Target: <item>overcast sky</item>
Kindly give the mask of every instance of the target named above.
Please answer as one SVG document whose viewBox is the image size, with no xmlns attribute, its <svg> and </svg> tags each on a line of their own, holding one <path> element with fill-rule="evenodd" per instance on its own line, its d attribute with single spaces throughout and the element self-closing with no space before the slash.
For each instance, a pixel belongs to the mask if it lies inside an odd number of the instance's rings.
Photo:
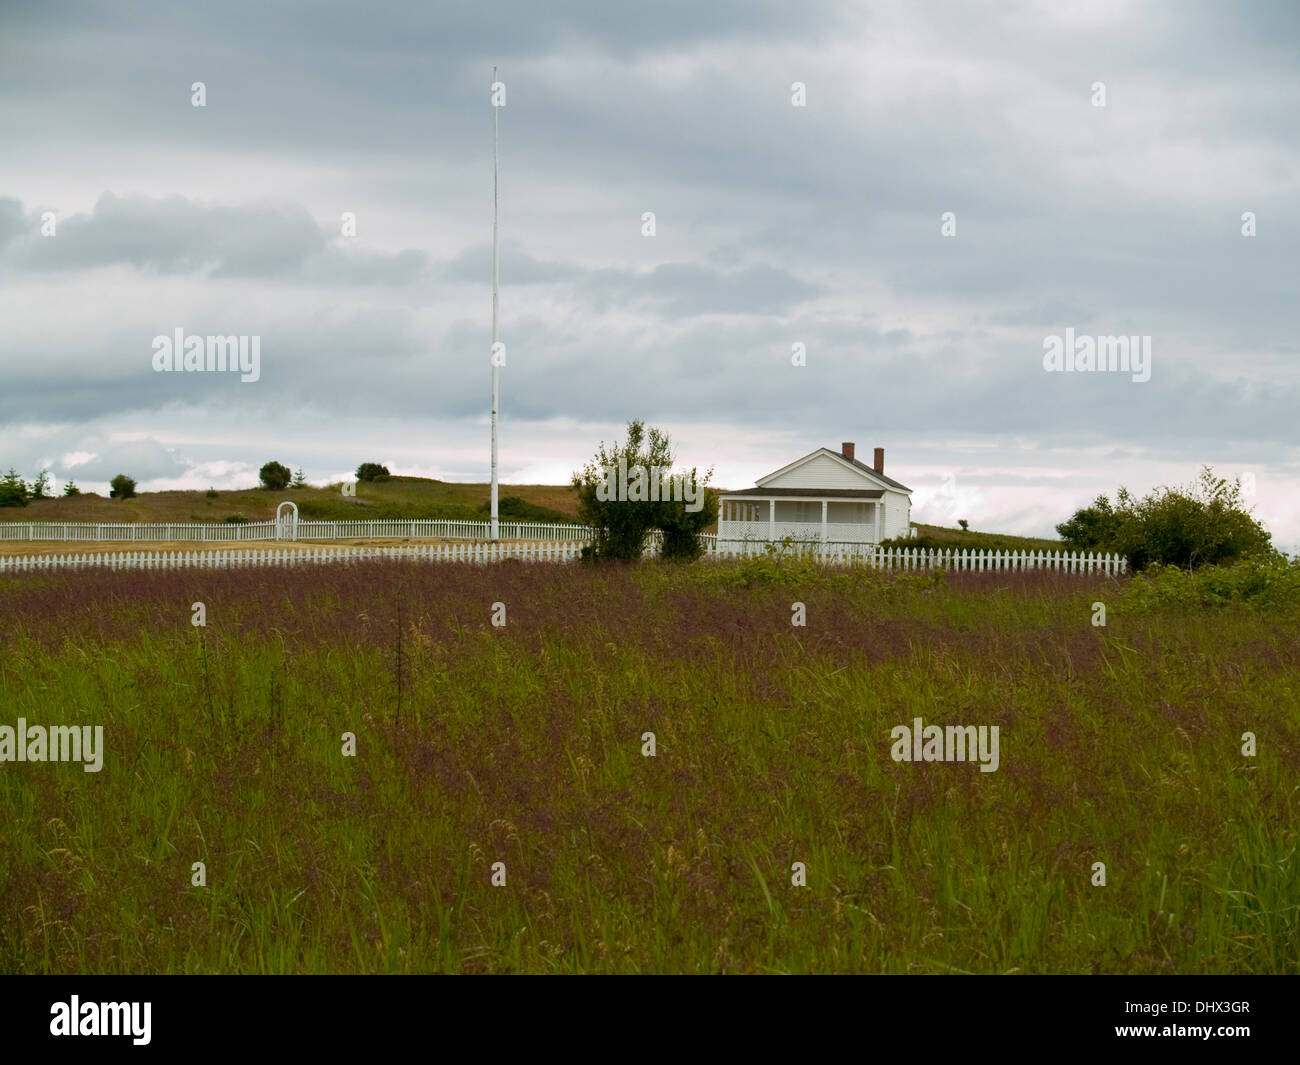
<svg viewBox="0 0 1300 1065">
<path fill-rule="evenodd" d="M 488 480 L 493 65 L 507 89 L 501 127 L 502 482 L 561 482 L 634 417 L 669 429 L 685 464 L 716 467 L 715 483 L 736 489 L 820 446 L 886 447 L 886 471 L 913 488 L 913 519 L 1041 536 L 1099 492 L 1192 481 L 1202 464 L 1254 479 L 1256 512 L 1285 550 L 1300 548 L 1300 312 L 1300 5 L 1292 2 L 1042 3 L 534 0 L 269 4 L 264 0 L 70 3 L 0 0 L 0 463 L 104 492 L 112 474 L 128 472 L 146 489 L 249 485 L 269 458 L 329 481 L 373 460 L 405 473 L 468 481 Z M 260 376 L 154 372 L 153 338 L 188 334 L 260 336 Z M 1065 333 L 1151 337 L 1150 375 L 1045 371 L 1045 339 Z"/>
</svg>

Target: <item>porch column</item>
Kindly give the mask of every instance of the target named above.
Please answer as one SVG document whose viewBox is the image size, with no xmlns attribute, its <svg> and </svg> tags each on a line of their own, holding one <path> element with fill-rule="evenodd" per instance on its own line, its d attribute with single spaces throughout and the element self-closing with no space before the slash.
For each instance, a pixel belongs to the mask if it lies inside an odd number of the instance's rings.
<svg viewBox="0 0 1300 1065">
<path fill-rule="evenodd" d="M 823 499 L 821 505 L 821 541 L 824 546 L 827 540 L 827 512 L 828 504 L 827 500 Z"/>
<path fill-rule="evenodd" d="M 879 543 L 881 539 L 881 507 L 883 500 L 879 499 L 875 500 L 874 527 L 874 538 L 876 543 Z"/>
<path fill-rule="evenodd" d="M 775 499 L 769 499 L 769 542 L 774 541 L 775 527 Z"/>
</svg>

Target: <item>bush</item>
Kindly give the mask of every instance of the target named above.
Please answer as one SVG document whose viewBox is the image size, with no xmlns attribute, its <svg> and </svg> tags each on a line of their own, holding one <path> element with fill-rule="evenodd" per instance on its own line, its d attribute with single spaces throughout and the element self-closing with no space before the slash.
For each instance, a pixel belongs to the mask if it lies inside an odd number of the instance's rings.
<svg viewBox="0 0 1300 1065">
<path fill-rule="evenodd" d="M 249 520 L 247 517 L 241 514 L 235 514 L 227 516 L 223 519 L 224 523 L 233 524 L 248 524 Z"/>
<path fill-rule="evenodd" d="M 125 499 L 133 498 L 136 494 L 136 481 L 125 474 L 117 474 L 110 483 L 110 498 Z"/>
<path fill-rule="evenodd" d="M 640 467 L 649 478 L 673 467 L 674 456 L 668 435 L 639 421 L 629 422 L 626 441 L 609 449 L 602 442 L 593 460 L 571 478 L 578 495 L 578 521 L 594 529 L 591 559 L 640 559 L 652 529 L 663 532 L 662 553 L 663 558 L 690 560 L 704 553 L 699 534 L 717 519 L 717 493 L 706 488 L 712 470 L 701 479 L 694 468 L 677 475 L 687 477 L 701 494 L 699 511 L 688 511 L 685 500 L 618 499 L 618 486 L 611 483 L 610 470 L 628 470 L 629 494 L 636 483 L 630 471 Z"/>
<path fill-rule="evenodd" d="M 262 466 L 259 475 L 263 487 L 268 490 L 281 490 L 289 485 L 293 472 L 287 467 L 275 461 L 270 461 Z"/>
<path fill-rule="evenodd" d="M 1172 565 L 1188 569 L 1249 559 L 1262 560 L 1278 556 L 1271 544 L 1271 534 L 1252 517 L 1242 502 L 1240 482 L 1215 477 L 1211 467 L 1203 466 L 1197 483 L 1186 487 L 1164 487 L 1138 500 L 1121 486 L 1113 506 L 1103 495 L 1056 528 L 1071 549 L 1115 551 L 1126 557 L 1135 573 L 1153 565 Z"/>
<path fill-rule="evenodd" d="M 378 463 L 366 462 L 357 467 L 356 476 L 359 481 L 373 482 L 387 480 L 391 475 L 387 467 Z"/>
<path fill-rule="evenodd" d="M 1097 497 L 1091 507 L 1081 508 L 1068 520 L 1056 526 L 1056 531 L 1071 549 L 1087 551 L 1114 550 L 1119 528 L 1119 518 L 1107 497 L 1103 495 Z"/>
<path fill-rule="evenodd" d="M 6 475 L 0 481 L 0 507 L 6 507 L 27 506 L 29 499 L 27 485 L 17 474 L 15 470 L 11 467 Z"/>
<path fill-rule="evenodd" d="M 1170 608 L 1178 610 L 1234 604 L 1273 609 L 1289 613 L 1300 613 L 1300 558 L 1277 557 L 1244 560 L 1228 565 L 1202 567 L 1193 571 L 1170 565 L 1152 563 L 1130 581 L 1123 594 L 1127 603 L 1137 608 Z"/>
<path fill-rule="evenodd" d="M 211 499 L 218 498 L 218 493 L 215 489 L 210 487 L 205 494 L 207 498 Z"/>
</svg>

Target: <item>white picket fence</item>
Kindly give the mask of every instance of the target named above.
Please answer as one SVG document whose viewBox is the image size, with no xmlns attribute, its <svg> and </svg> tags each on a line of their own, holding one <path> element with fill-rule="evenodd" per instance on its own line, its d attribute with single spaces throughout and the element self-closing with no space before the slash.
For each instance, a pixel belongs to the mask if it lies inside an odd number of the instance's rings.
<svg viewBox="0 0 1300 1065">
<path fill-rule="evenodd" d="M 269 521 L 242 523 L 101 523 L 79 522 L 0 522 L 0 541 L 124 543 L 173 542 L 250 542 L 284 540 L 391 539 L 489 539 L 490 522 L 431 519 L 360 519 L 332 521 L 319 520 Z M 584 542 L 591 537 L 591 529 L 578 524 L 524 522 L 499 522 L 499 539 Z"/>
<path fill-rule="evenodd" d="M 204 566 L 220 568 L 381 560 L 465 562 L 482 564 L 512 559 L 533 562 L 570 562 L 579 559 L 583 545 L 579 542 L 525 543 L 502 541 L 494 542 L 408 545 L 352 548 L 321 547 L 292 550 L 267 549 L 121 552 L 103 552 L 73 555 L 0 556 L 0 573 L 44 571 L 96 567 L 119 569 L 165 569 Z M 959 571 L 1015 571 L 1046 569 L 1064 573 L 1117 575 L 1126 572 L 1126 561 L 1118 556 L 1065 552 L 1014 552 L 883 549 L 857 544 L 818 544 L 808 553 L 830 564 L 861 564 L 885 570 L 916 571 L 940 568 Z M 706 558 L 726 559 L 759 554 L 753 541 L 719 543 L 706 540 Z M 652 544 L 646 555 L 656 553 Z"/>
<path fill-rule="evenodd" d="M 829 543 L 808 542 L 773 545 L 776 554 L 808 555 L 828 564 L 861 564 L 880 569 L 906 571 L 941 569 L 957 571 L 1022 571 L 1034 569 L 1046 569 L 1065 573 L 1119 575 L 1127 572 L 1127 560 L 1119 554 L 1054 551 L 1012 551 L 899 548 L 882 548 L 877 545 L 854 542 Z M 765 554 L 769 545 L 761 541 L 709 541 L 706 536 L 706 552 L 713 557 L 756 557 Z"/>
<path fill-rule="evenodd" d="M 114 569 L 165 569 L 204 566 L 227 568 L 246 566 L 285 565 L 381 560 L 436 561 L 486 563 L 512 559 L 543 562 L 573 561 L 579 558 L 582 545 L 578 543 L 516 543 L 503 541 L 495 543 L 460 543 L 348 548 L 324 546 L 299 550 L 280 550 L 269 548 L 226 550 L 101 552 L 72 556 L 57 555 L 0 557 L 0 572 L 27 571 L 91 567 L 106 567 Z"/>
</svg>

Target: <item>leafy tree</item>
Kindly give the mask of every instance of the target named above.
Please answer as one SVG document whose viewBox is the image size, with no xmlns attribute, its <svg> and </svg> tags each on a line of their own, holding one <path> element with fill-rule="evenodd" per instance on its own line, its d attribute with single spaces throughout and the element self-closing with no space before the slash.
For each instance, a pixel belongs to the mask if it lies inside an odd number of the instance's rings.
<svg viewBox="0 0 1300 1065">
<path fill-rule="evenodd" d="M 1162 487 L 1139 499 L 1121 486 L 1113 506 L 1103 496 L 1056 529 L 1073 549 L 1115 551 L 1127 558 L 1132 570 L 1139 571 L 1153 564 L 1177 566 L 1186 569 L 1233 562 L 1239 559 L 1267 559 L 1278 555 L 1271 543 L 1271 535 L 1242 503 L 1240 479 L 1230 482 L 1215 475 L 1211 466 L 1203 466 L 1196 482 L 1185 487 Z"/>
<path fill-rule="evenodd" d="M 117 474 L 110 482 L 110 498 L 127 499 L 134 497 L 136 493 L 136 481 L 125 474 Z"/>
<path fill-rule="evenodd" d="M 290 486 L 296 489 L 306 487 L 307 483 L 303 469 L 299 467 L 294 476 Z"/>
<path fill-rule="evenodd" d="M 63 491 L 63 496 L 68 497 L 77 496 L 81 494 L 80 490 L 72 480 L 69 480 L 65 485 Z"/>
<path fill-rule="evenodd" d="M 358 481 L 378 481 L 387 480 L 391 475 L 387 467 L 377 463 L 365 462 L 358 467 L 356 474 Z"/>
<path fill-rule="evenodd" d="M 27 506 L 29 499 L 29 495 L 27 485 L 17 474 L 15 470 L 11 467 L 8 472 L 0 481 L 0 506 L 8 507 Z"/>
<path fill-rule="evenodd" d="M 639 497 L 640 491 L 633 487 L 636 468 L 644 469 L 647 480 L 658 470 L 672 470 L 674 455 L 668 434 L 637 420 L 629 423 L 625 442 L 608 447 L 602 442 L 594 458 L 571 477 L 578 494 L 578 520 L 594 529 L 593 542 L 587 557 L 597 559 L 639 559 L 652 529 L 662 531 L 662 554 L 664 558 L 687 559 L 698 557 L 704 550 L 698 534 L 717 518 L 717 496 L 705 489 L 712 471 L 699 481 L 694 470 L 676 475 L 689 477 L 703 495 L 699 511 L 688 511 L 685 500 L 653 500 L 638 498 L 616 498 L 621 494 Z M 628 470 L 628 492 L 618 492 L 619 470 Z"/>
<path fill-rule="evenodd" d="M 1112 550 L 1118 531 L 1120 520 L 1106 495 L 1099 495 L 1091 506 L 1078 510 L 1068 521 L 1056 525 L 1056 531 L 1071 549 L 1087 551 L 1102 550 Z"/>
<path fill-rule="evenodd" d="M 968 531 L 968 520 L 964 519 L 959 519 L 958 523 L 960 527 L 962 532 Z"/>
<path fill-rule="evenodd" d="M 276 461 L 269 461 L 260 468 L 259 477 L 264 488 L 270 490 L 280 490 L 288 486 L 292 477 L 292 473 L 288 467 Z"/>
</svg>

